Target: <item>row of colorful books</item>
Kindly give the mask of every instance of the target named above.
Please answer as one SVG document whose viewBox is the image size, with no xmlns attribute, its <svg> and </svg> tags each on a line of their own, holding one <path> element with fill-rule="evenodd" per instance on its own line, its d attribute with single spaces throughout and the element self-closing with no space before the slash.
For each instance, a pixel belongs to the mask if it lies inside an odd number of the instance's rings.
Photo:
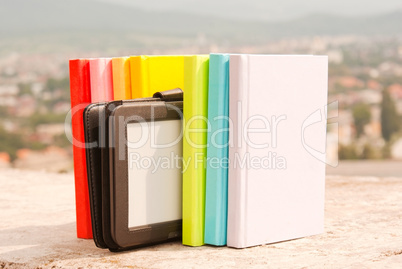
<svg viewBox="0 0 402 269">
<path fill-rule="evenodd" d="M 70 61 L 71 105 L 78 113 L 72 113 L 73 137 L 78 141 L 84 141 L 82 111 L 87 103 L 150 97 L 154 92 L 180 88 L 184 91 L 184 121 L 196 118 L 192 124 L 185 126 L 204 131 L 184 130 L 183 143 L 183 160 L 189 160 L 183 172 L 183 245 L 198 246 L 205 244 L 226 245 L 239 248 L 293 239 L 323 232 L 324 210 L 326 114 L 328 61 L 326 56 L 294 55 L 210 54 L 206 55 L 172 56 L 137 56 L 113 58 L 79 59 Z M 92 238 L 85 161 L 85 149 L 74 145 L 74 158 L 76 187 L 77 233 L 79 238 Z"/>
</svg>

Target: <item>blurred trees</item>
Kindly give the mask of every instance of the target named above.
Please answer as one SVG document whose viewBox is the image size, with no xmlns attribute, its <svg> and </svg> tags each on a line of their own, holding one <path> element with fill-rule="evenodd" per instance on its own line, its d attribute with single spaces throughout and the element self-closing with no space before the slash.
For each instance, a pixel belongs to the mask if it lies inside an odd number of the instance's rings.
<svg viewBox="0 0 402 269">
<path fill-rule="evenodd" d="M 379 159 L 383 157 L 382 154 L 382 152 L 374 147 L 368 143 L 366 143 L 363 147 L 362 152 L 360 156 L 361 159 Z"/>
<path fill-rule="evenodd" d="M 357 137 L 360 137 L 364 132 L 364 126 L 369 123 L 370 123 L 371 117 L 370 105 L 363 103 L 359 103 L 352 108 L 352 112 L 354 120 L 354 122 L 356 130 Z"/>
<path fill-rule="evenodd" d="M 0 142 L 1 140 L 0 147 L 0 152 L 6 152 L 10 155 L 11 161 L 15 160 L 17 156 L 17 151 L 22 148 L 26 146 L 24 141 L 21 135 L 17 133 L 12 133 L 8 132 L 3 128 L 0 125 Z"/>
<path fill-rule="evenodd" d="M 29 83 L 19 83 L 18 85 L 19 91 L 18 95 L 20 96 L 27 95 L 33 95 L 32 90 L 32 85 Z"/>
<path fill-rule="evenodd" d="M 401 124 L 401 120 L 396 110 L 395 104 L 387 90 L 384 90 L 383 93 L 382 97 L 381 110 L 381 129 L 383 138 L 387 141 L 391 140 L 392 135 L 400 130 Z"/>
<path fill-rule="evenodd" d="M 346 145 L 340 144 L 338 150 L 338 158 L 341 160 L 350 160 L 359 159 L 359 158 L 355 144 Z"/>
<path fill-rule="evenodd" d="M 383 150 L 383 148 L 376 147 L 371 144 L 367 142 L 364 144 L 358 145 L 357 143 L 353 143 L 346 145 L 340 144 L 338 150 L 338 156 L 339 160 L 354 160 L 361 159 L 365 160 L 374 159 L 388 158 L 389 157 Z"/>
</svg>

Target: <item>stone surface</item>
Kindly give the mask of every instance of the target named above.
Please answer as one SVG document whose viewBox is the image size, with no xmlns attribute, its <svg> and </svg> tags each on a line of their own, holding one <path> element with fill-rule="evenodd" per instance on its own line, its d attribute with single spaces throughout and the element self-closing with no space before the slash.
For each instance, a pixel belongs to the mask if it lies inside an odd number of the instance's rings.
<svg viewBox="0 0 402 269">
<path fill-rule="evenodd" d="M 326 168 L 327 174 L 333 175 L 352 176 L 357 176 L 355 175 L 364 176 L 389 177 L 397 177 L 402 178 L 402 162 L 395 160 L 349 160 L 345 161 L 345 160 L 339 163 L 336 167 L 332 167 L 328 165 Z"/>
<path fill-rule="evenodd" d="M 183 246 L 178 242 L 159 245 L 122 253 L 114 253 L 96 248 L 92 240 L 77 239 L 75 232 L 74 191 L 73 174 L 57 174 L 6 169 L 0 171 L 0 268 L 171 268 L 359 268 L 402 268 L 402 178 L 394 178 L 327 176 L 325 234 L 268 245 L 249 248 L 240 250 L 223 247 L 204 246 L 195 248 Z"/>
</svg>

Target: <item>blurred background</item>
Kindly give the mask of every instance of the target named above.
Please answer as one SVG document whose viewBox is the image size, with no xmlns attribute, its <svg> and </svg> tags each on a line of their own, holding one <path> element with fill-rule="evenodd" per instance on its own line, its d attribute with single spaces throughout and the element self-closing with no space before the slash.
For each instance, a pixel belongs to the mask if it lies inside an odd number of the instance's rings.
<svg viewBox="0 0 402 269">
<path fill-rule="evenodd" d="M 282 54 L 323 54 L 329 56 L 329 102 L 338 102 L 329 113 L 327 156 L 334 167 L 328 166 L 327 173 L 345 175 L 402 176 L 402 38 L 402 2 L 398 0 L 367 1 L 361 0 L 315 0 L 309 1 L 283 0 L 279 1 L 265 0 L 234 0 L 230 1 L 196 0 L 143 1 L 137 0 L 0 0 L 0 167 L 68 172 L 72 170 L 72 147 L 66 137 L 64 124 L 70 105 L 68 59 L 83 57 L 109 57 L 144 54 L 187 54 L 216 52 Z"/>
</svg>

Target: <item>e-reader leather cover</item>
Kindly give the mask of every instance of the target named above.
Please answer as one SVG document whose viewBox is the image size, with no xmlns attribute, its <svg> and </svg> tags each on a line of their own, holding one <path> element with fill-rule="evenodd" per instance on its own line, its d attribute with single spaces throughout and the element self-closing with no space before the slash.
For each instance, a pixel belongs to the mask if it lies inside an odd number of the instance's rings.
<svg viewBox="0 0 402 269">
<path fill-rule="evenodd" d="M 100 118 L 105 115 L 105 103 L 97 103 L 91 104 L 84 109 L 84 124 L 86 147 L 87 170 L 89 195 L 90 199 L 90 208 L 92 223 L 93 238 L 97 247 L 104 248 L 108 247 L 103 238 L 102 217 L 103 210 L 102 209 L 102 185 L 101 152 L 99 134 L 100 122 L 105 122 Z"/>
<path fill-rule="evenodd" d="M 87 170 L 91 212 L 93 236 L 96 246 L 100 248 L 108 248 L 112 251 L 119 251 L 133 248 L 131 247 L 120 247 L 113 239 L 111 235 L 110 191 L 109 146 L 108 127 L 109 129 L 109 117 L 115 108 L 125 104 L 137 103 L 141 104 L 158 101 L 182 101 L 183 97 L 183 93 L 181 89 L 175 89 L 167 91 L 155 93 L 154 98 L 144 98 L 132 100 L 115 101 L 104 103 L 97 103 L 88 105 L 85 110 L 83 116 L 84 120 L 85 140 L 87 144 L 86 154 L 87 156 Z"/>
</svg>

